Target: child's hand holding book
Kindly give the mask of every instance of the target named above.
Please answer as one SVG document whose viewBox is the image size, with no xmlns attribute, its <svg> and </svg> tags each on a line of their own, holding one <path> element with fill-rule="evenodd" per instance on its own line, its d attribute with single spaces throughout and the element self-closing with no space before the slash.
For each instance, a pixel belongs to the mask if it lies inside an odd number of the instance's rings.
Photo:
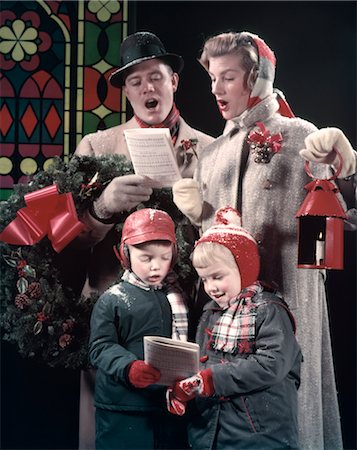
<svg viewBox="0 0 357 450">
<path fill-rule="evenodd" d="M 166 396 L 167 404 L 167 408 L 170 413 L 178 415 L 184 415 L 186 408 L 186 403 L 197 396 L 208 397 L 212 396 L 215 392 L 213 382 L 211 369 L 208 368 L 199 372 L 193 376 L 176 382 L 173 388 L 168 388 Z"/>
<path fill-rule="evenodd" d="M 128 365 L 128 377 L 129 381 L 134 387 L 139 388 L 145 388 L 152 384 L 156 383 L 161 379 L 161 374 L 159 370 L 141 360 L 137 360 Z"/>
</svg>

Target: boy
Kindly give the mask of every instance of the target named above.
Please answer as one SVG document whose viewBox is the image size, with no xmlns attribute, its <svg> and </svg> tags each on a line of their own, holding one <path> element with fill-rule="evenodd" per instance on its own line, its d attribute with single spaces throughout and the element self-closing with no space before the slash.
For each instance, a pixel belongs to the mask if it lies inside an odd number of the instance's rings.
<svg viewBox="0 0 357 450">
<path fill-rule="evenodd" d="M 207 230 L 197 242 L 192 257 L 193 264 L 203 282 L 205 291 L 211 299 L 204 308 L 197 332 L 196 340 L 201 350 L 201 371 L 194 376 L 178 382 L 167 393 L 169 411 L 182 416 L 187 402 L 195 397 L 194 408 L 190 417 L 189 439 L 193 449 L 263 449 L 298 448 L 297 405 L 297 391 L 300 381 L 301 352 L 294 335 L 294 320 L 286 304 L 279 294 L 265 287 L 257 280 L 260 264 L 257 244 L 251 235 L 240 226 L 240 217 L 233 208 L 225 207 L 216 212 L 216 224 Z"/>
<path fill-rule="evenodd" d="M 132 213 L 124 223 L 118 256 L 125 270 L 121 282 L 108 289 L 98 300 L 92 312 L 89 351 L 90 361 L 97 370 L 95 389 L 96 423 L 96 449 L 126 449 L 183 448 L 184 433 L 180 430 L 181 422 L 172 422 L 172 416 L 168 415 L 164 407 L 165 388 L 161 386 L 149 386 L 159 381 L 160 372 L 143 361 L 143 336 L 148 335 L 155 335 L 187 340 L 187 310 L 181 291 L 170 283 L 167 277 L 175 262 L 177 250 L 174 222 L 165 211 L 146 208 Z"/>
</svg>

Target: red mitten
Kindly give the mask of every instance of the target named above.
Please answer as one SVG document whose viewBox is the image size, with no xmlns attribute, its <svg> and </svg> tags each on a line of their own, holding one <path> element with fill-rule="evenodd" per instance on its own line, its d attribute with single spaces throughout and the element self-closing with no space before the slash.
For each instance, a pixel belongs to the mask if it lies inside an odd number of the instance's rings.
<svg viewBox="0 0 357 450">
<path fill-rule="evenodd" d="M 186 408 L 186 403 L 182 402 L 175 397 L 171 388 L 168 388 L 166 392 L 166 400 L 167 410 L 172 414 L 173 414 L 181 416 L 185 414 Z"/>
<path fill-rule="evenodd" d="M 129 381 L 134 387 L 139 388 L 144 388 L 159 381 L 161 377 L 160 371 L 156 369 L 152 366 L 148 364 L 141 360 L 136 360 L 129 365 L 128 376 Z"/>
<path fill-rule="evenodd" d="M 211 369 L 206 369 L 189 378 L 187 378 L 178 382 L 174 385 L 173 392 L 175 397 L 182 402 L 186 402 L 192 399 L 198 395 L 206 397 L 212 396 L 215 392 L 214 389 Z"/>
</svg>

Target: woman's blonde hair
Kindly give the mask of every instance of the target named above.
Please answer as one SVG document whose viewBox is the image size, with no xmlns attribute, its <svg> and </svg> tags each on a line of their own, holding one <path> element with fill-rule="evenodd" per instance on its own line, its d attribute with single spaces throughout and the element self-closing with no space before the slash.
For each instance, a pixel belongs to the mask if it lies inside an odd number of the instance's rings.
<svg viewBox="0 0 357 450">
<path fill-rule="evenodd" d="M 209 64 L 210 58 L 233 54 L 240 58 L 242 67 L 246 74 L 244 79 L 245 85 L 252 89 L 253 86 L 258 74 L 259 62 L 258 50 L 257 49 L 253 39 L 248 33 L 243 32 L 239 33 L 233 32 L 225 32 L 209 38 L 205 41 L 199 61 L 206 70 L 209 71 Z"/>
<path fill-rule="evenodd" d="M 204 268 L 214 263 L 220 265 L 218 264 L 231 265 L 237 265 L 235 259 L 233 255 L 225 246 L 215 242 L 202 242 L 197 245 L 194 250 L 191 257 L 193 266 L 197 269 L 198 268 Z"/>
</svg>

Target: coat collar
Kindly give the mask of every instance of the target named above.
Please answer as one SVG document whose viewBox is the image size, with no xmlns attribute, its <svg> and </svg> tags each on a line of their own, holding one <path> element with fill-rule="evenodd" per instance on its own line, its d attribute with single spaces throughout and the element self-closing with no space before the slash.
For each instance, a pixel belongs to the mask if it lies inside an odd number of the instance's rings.
<svg viewBox="0 0 357 450">
<path fill-rule="evenodd" d="M 272 94 L 264 99 L 255 106 L 253 108 L 245 110 L 241 115 L 235 118 L 228 120 L 225 127 L 223 135 L 226 135 L 236 128 L 241 129 L 247 130 L 251 128 L 255 125 L 257 121 L 263 122 L 269 118 L 277 112 L 279 108 L 279 104 L 276 97 L 276 94 Z"/>
</svg>

